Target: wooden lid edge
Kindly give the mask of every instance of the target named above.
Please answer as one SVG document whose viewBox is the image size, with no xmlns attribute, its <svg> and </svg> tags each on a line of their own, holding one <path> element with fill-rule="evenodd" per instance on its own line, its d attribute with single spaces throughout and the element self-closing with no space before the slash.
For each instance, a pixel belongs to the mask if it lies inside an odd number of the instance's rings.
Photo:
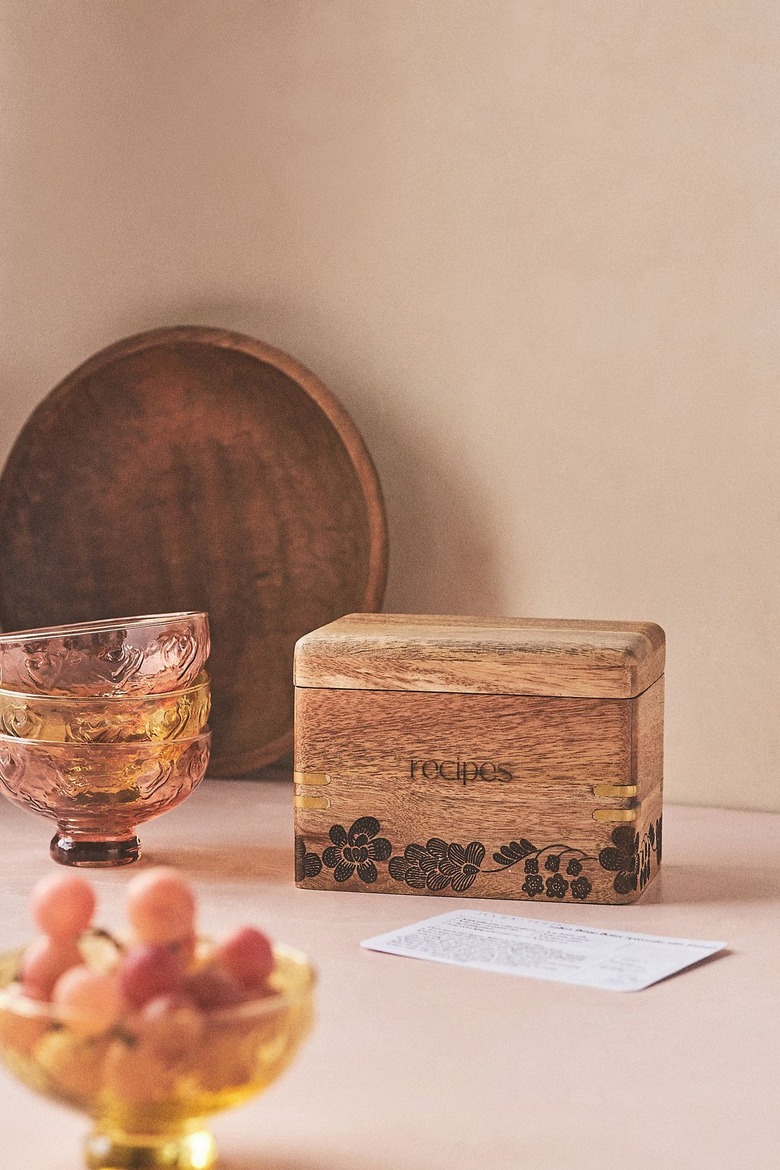
<svg viewBox="0 0 780 1170">
<path fill-rule="evenodd" d="M 336 676 L 326 676 L 316 682 L 304 676 L 295 680 L 294 685 L 297 690 L 374 691 L 381 693 L 405 693 L 428 694 L 432 693 L 480 695 L 484 697 L 516 697 L 576 699 L 603 699 L 625 701 L 630 701 L 640 697 L 664 676 L 660 675 L 653 678 L 639 690 L 630 690 L 624 687 L 625 693 L 614 691 L 610 693 L 590 694 L 583 691 L 541 690 L 526 689 L 520 690 L 493 690 L 435 685 L 421 686 L 397 686 L 393 687 L 377 685 L 372 683 L 358 684 L 352 679 Z"/>
<path fill-rule="evenodd" d="M 444 619 L 454 635 L 450 645 L 444 637 L 425 637 L 426 624 L 434 629 L 441 619 L 417 614 L 404 630 L 404 615 L 352 614 L 306 634 L 296 643 L 294 655 L 294 685 L 307 688 L 487 694 L 508 694 L 567 697 L 634 698 L 654 683 L 663 673 L 665 665 L 665 633 L 656 623 L 568 622 L 564 620 L 455 618 Z M 491 643 L 490 632 L 503 629 L 522 635 L 525 630 L 537 636 L 549 628 L 551 634 L 549 647 L 542 641 L 528 647 L 507 645 L 505 652 Z M 576 645 L 576 635 L 627 635 L 624 644 Z M 477 641 L 467 637 L 485 630 L 487 646 L 483 655 Z M 464 642 L 460 645 L 456 631 L 462 626 Z M 574 643 L 567 645 L 565 634 L 575 635 Z M 556 633 L 563 636 L 561 645 L 556 645 Z M 416 653 L 418 631 L 420 652 Z"/>
</svg>

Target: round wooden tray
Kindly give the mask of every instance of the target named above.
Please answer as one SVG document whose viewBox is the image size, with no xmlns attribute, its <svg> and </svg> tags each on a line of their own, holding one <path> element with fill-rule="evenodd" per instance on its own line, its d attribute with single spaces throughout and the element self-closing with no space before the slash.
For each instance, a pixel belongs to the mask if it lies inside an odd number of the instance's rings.
<svg viewBox="0 0 780 1170">
<path fill-rule="evenodd" d="M 36 409 L 19 436 L 0 479 L 0 621 L 5 630 L 155 612 L 208 610 L 212 627 L 213 775 L 242 775 L 273 761 L 291 748 L 293 719 L 292 652 L 297 637 L 348 612 L 378 610 L 383 599 L 387 561 L 387 529 L 379 482 L 366 447 L 344 408 L 315 376 L 287 354 L 242 335 L 200 326 L 158 329 L 116 343 L 74 370 Z"/>
</svg>

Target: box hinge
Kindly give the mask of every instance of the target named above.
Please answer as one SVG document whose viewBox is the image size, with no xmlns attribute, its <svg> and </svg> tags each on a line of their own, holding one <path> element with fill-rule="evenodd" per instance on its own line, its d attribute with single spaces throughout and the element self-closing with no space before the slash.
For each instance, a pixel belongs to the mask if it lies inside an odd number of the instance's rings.
<svg viewBox="0 0 780 1170">
<path fill-rule="evenodd" d="M 595 810 L 592 815 L 594 820 L 601 822 L 634 822 L 637 818 L 637 809 L 640 802 L 636 799 L 637 785 L 619 785 L 602 783 L 594 785 L 592 791 L 595 796 L 603 798 L 612 798 L 624 801 L 624 808 L 603 808 Z"/>
<path fill-rule="evenodd" d="M 293 801 L 295 809 L 308 810 L 322 810 L 330 807 L 330 801 L 327 795 L 311 791 L 331 784 L 331 777 L 326 773 L 295 771 L 293 777 L 295 789 Z"/>
</svg>

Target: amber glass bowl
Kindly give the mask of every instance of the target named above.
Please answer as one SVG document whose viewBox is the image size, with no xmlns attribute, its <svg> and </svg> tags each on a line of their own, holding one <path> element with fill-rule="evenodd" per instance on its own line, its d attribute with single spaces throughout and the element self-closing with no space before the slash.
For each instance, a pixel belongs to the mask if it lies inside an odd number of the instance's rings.
<svg viewBox="0 0 780 1170">
<path fill-rule="evenodd" d="M 194 790 L 205 774 L 209 758 L 211 733 L 207 728 L 200 734 L 190 738 L 129 743 L 65 743 L 0 736 L 0 791 L 16 804 L 56 821 L 58 830 L 51 842 L 51 857 L 63 864 L 81 866 L 106 866 L 126 864 L 141 856 L 135 827 L 174 808 Z"/>
<path fill-rule="evenodd" d="M 202 670 L 210 650 L 208 614 L 193 612 L 140 616 L 12 632 L 0 635 L 0 686 L 5 689 L 29 693 L 91 696 L 110 695 L 137 695 L 168 692 L 189 687 Z"/>
<path fill-rule="evenodd" d="M 186 689 L 159 694 L 92 697 L 32 694 L 0 689 L 0 734 L 19 738 L 71 743 L 99 743 L 148 741 L 188 738 L 197 735 L 208 722 L 211 703 L 209 677 L 202 671 L 194 684 Z"/>
<path fill-rule="evenodd" d="M 22 995 L 14 983 L 20 960 L 19 952 L 0 957 L 0 1055 L 10 1072 L 34 1091 L 80 1110 L 93 1118 L 94 1128 L 86 1144 L 86 1165 L 92 1170 L 140 1169 L 145 1170 L 208 1170 L 216 1160 L 216 1147 L 205 1121 L 211 1114 L 241 1104 L 267 1088 L 291 1062 L 312 1026 L 315 973 L 305 956 L 285 946 L 275 947 L 276 969 L 270 980 L 276 994 L 235 1007 L 202 1014 L 197 1025 L 161 1034 L 134 1032 L 132 1019 L 96 1033 L 63 1015 L 51 1004 L 41 1004 Z"/>
</svg>

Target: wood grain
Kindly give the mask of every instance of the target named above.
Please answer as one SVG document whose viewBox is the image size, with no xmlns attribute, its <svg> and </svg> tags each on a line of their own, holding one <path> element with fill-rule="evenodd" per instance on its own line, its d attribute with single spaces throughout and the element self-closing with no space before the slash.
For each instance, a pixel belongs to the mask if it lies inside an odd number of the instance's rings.
<svg viewBox="0 0 780 1170">
<path fill-rule="evenodd" d="M 663 776 L 665 682 L 663 675 L 646 691 L 638 696 L 633 706 L 632 737 L 633 772 L 640 800 L 644 801 L 657 788 L 662 788 Z"/>
<path fill-rule="evenodd" d="M 481 872 L 461 896 L 524 898 L 525 862 L 498 868 L 492 855 L 512 842 L 529 841 L 537 850 L 560 844 L 560 870 L 567 900 L 580 900 L 572 892 L 578 876 L 588 880 L 588 902 L 618 903 L 634 900 L 642 889 L 614 888 L 620 870 L 605 868 L 599 860 L 604 850 L 618 851 L 627 840 L 624 886 L 630 879 L 631 857 L 637 852 L 653 818 L 660 817 L 661 791 L 663 679 L 637 699 L 571 698 L 297 687 L 295 771 L 313 778 L 301 781 L 295 827 L 308 852 L 322 858 L 333 844 L 333 825 L 341 825 L 346 833 L 362 817 L 377 818 L 381 837 L 390 841 L 394 857 L 433 838 L 465 848 L 473 841 L 485 846 Z M 317 875 L 298 874 L 304 888 L 336 888 L 387 893 L 451 894 L 453 889 L 416 889 L 391 875 L 389 864 L 376 864 L 376 881 L 362 881 L 357 870 L 343 883 L 334 883 L 334 869 L 324 863 Z M 542 887 L 536 896 L 546 902 L 554 871 L 546 867 L 549 850 L 537 858 Z M 630 795 L 597 796 L 595 788 L 637 789 Z M 632 819 L 595 821 L 596 812 Z M 566 864 L 579 859 L 581 872 L 565 873 Z M 653 861 L 641 888 L 657 873 L 657 859 Z"/>
<path fill-rule="evenodd" d="M 378 615 L 357 613 L 341 619 L 302 638 L 295 650 L 295 684 L 300 687 L 553 695 L 576 697 L 628 698 L 641 693 L 664 672 L 665 640 L 662 628 L 652 623 L 408 615 Z"/>
<path fill-rule="evenodd" d="M 122 341 L 96 355 L 66 378 L 34 412 L 13 448 L 0 482 L 0 620 L 5 630 L 133 614 L 195 609 L 209 611 L 212 631 L 213 774 L 240 775 L 277 758 L 292 746 L 293 704 L 291 669 L 294 642 L 305 632 L 351 610 L 379 608 L 384 592 L 387 550 L 386 524 L 378 479 L 362 439 L 342 406 L 315 376 L 287 354 L 242 335 L 196 326 L 153 331 Z"/>
</svg>

